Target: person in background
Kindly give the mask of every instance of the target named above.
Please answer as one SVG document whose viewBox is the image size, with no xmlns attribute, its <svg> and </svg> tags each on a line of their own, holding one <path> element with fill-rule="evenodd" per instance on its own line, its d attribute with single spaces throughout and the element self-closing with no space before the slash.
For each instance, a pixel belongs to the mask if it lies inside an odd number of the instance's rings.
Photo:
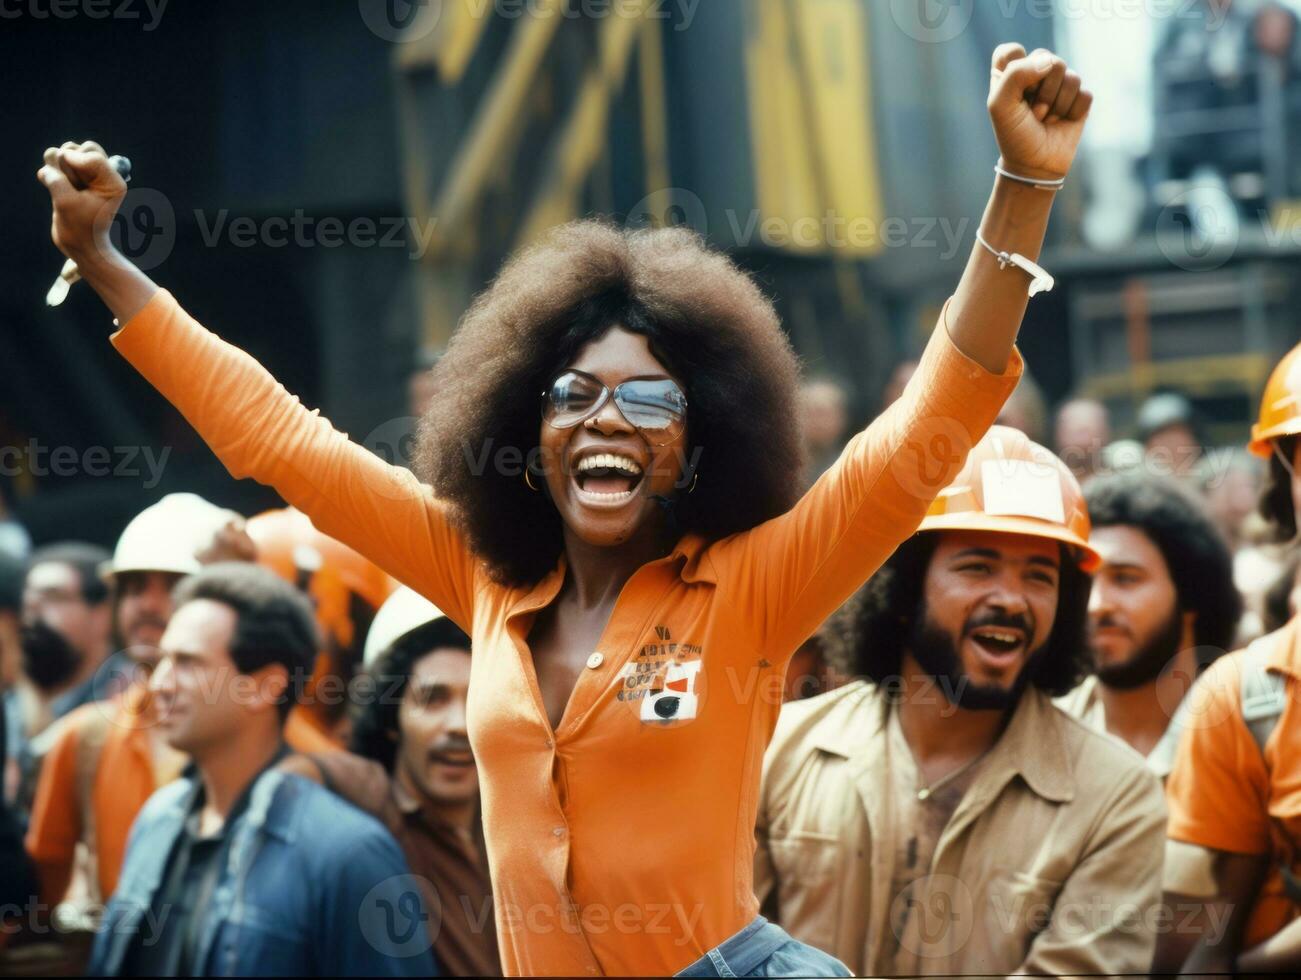
<svg viewBox="0 0 1301 980">
<path fill-rule="evenodd" d="M 810 486 L 837 459 L 844 448 L 849 427 L 849 394 L 843 382 L 824 376 L 807 379 L 800 388 L 800 427 L 808 461 L 804 486 Z"/>
<path fill-rule="evenodd" d="M 26 528 L 10 513 L 5 498 L 4 490 L 0 486 L 0 554 L 24 562 L 30 555 L 32 543 Z"/>
<path fill-rule="evenodd" d="M 420 877 L 426 906 L 434 911 L 429 923 L 435 957 L 450 976 L 501 976 L 494 923 L 491 891 L 479 813 L 478 772 L 466 731 L 465 715 L 471 653 L 469 637 L 424 598 L 402 586 L 380 608 L 365 641 L 366 672 L 353 704 L 352 751 L 291 757 L 281 768 L 315 779 L 384 823 L 399 843 L 413 872 Z"/>
<path fill-rule="evenodd" d="M 881 405 L 880 411 L 883 412 L 901 397 L 908 383 L 919 367 L 918 361 L 911 359 L 907 359 L 898 363 L 893 369 L 882 390 Z"/>
<path fill-rule="evenodd" d="M 1264 628 L 1265 632 L 1271 633 L 1282 628 L 1301 611 L 1301 546 L 1294 546 L 1287 551 L 1281 571 L 1265 595 L 1265 605 Z"/>
<path fill-rule="evenodd" d="M 1144 445 L 1145 461 L 1151 473 L 1190 479 L 1196 474 L 1205 444 L 1193 406 L 1187 398 L 1175 392 L 1164 392 L 1150 396 L 1139 408 L 1136 419 L 1137 438 Z"/>
<path fill-rule="evenodd" d="M 1181 915 L 1186 927 L 1163 934 L 1153 966 L 1154 972 L 1296 972 L 1301 969 L 1301 751 L 1301 619 L 1293 617 L 1280 629 L 1217 661 L 1196 682 L 1174 724 L 1183 726 L 1168 786 L 1169 819 L 1165 890 L 1167 906 L 1192 913 Z M 1301 348 L 1299 344 L 1279 362 L 1267 383 L 1248 449 L 1268 461 L 1269 474 L 1259 507 L 1280 541 L 1295 538 L 1301 505 Z"/>
<path fill-rule="evenodd" d="M 159 643 L 173 612 L 172 592 L 182 578 L 201 571 L 200 555 L 212 560 L 231 554 L 222 536 L 243 523 L 239 516 L 190 493 L 174 493 L 143 510 L 130 521 L 119 538 L 112 559 L 101 571 L 113 591 L 114 619 L 119 643 L 130 664 L 130 680 L 121 697 L 110 704 L 86 704 L 63 719 L 41 766 L 27 837 L 27 847 L 38 867 L 42 902 L 52 907 L 68 899 L 62 918 L 94 927 L 94 916 L 115 890 L 132 823 L 148 798 L 161 786 L 179 776 L 188 759 L 167 743 L 148 694 L 148 679 L 160 657 Z"/>
<path fill-rule="evenodd" d="M 1172 479 L 1136 473 L 1097 477 L 1084 490 L 1092 525 L 1090 543 L 1103 560 L 1094 576 L 1089 603 L 1089 645 L 1095 674 L 1057 703 L 1059 707 L 1093 727 L 1119 737 L 1142 756 L 1159 776 L 1166 777 L 1173 762 L 1176 740 L 1169 721 L 1200 672 L 1231 647 L 1242 604 L 1233 584 L 1231 557 L 1219 533 L 1198 500 Z"/>
<path fill-rule="evenodd" d="M 80 706 L 116 693 L 118 657 L 110 662 L 112 617 L 109 589 L 99 576 L 100 568 L 109 557 L 107 551 L 89 544 L 69 542 L 39 548 L 30 558 L 24 582 L 20 645 L 20 676 L 14 687 L 6 693 L 7 744 L 6 796 L 25 820 L 30 807 L 41 757 L 49 746 L 46 734 L 53 723 Z"/>
<path fill-rule="evenodd" d="M 436 382 L 432 371 L 438 360 L 437 351 L 423 346 L 417 353 L 416 366 L 409 376 L 407 388 L 408 414 L 414 420 L 422 418 L 428 409 L 430 402 L 437 392 Z"/>
<path fill-rule="evenodd" d="M 18 680 L 21 668 L 20 628 L 22 611 L 22 592 L 26 569 L 24 562 L 0 551 L 0 699 Z M 0 767 L 3 767 L 4 753 L 0 752 Z M 0 791 L 0 800 L 5 795 Z"/>
<path fill-rule="evenodd" d="M 392 836 L 379 823 L 313 783 L 275 769 L 289 752 L 283 737 L 284 720 L 303 686 L 318 648 L 313 613 L 304 597 L 267 570 L 248 563 L 215 563 L 181 583 L 174 594 L 176 607 L 160 643 L 161 655 L 148 684 L 168 744 L 193 759 L 192 769 L 151 796 L 133 826 L 118 888 L 105 911 L 87 973 L 108 976 L 239 976 L 262 975 L 430 976 L 436 968 L 425 940 L 426 911 Z"/>
<path fill-rule="evenodd" d="M 1047 404 L 1043 391 L 1027 370 L 998 417 L 998 424 L 1010 427 L 1021 432 L 1035 442 L 1041 444 L 1047 441 L 1048 433 L 1048 413 Z"/>
<path fill-rule="evenodd" d="M 35 871 L 23 846 L 21 825 L 0 792 L 0 949 L 4 948 L 9 934 L 7 918 L 20 919 L 19 910 L 29 907 L 37 895 Z M 6 758 L 5 694 L 17 673 L 17 635 L 24 569 L 19 560 L 0 551 L 0 761 Z M 12 673 L 4 668 L 13 659 Z"/>
<path fill-rule="evenodd" d="M 1091 398 L 1074 398 L 1059 406 L 1054 422 L 1054 447 L 1057 454 L 1082 484 L 1102 467 L 1102 452 L 1111 440 L 1111 430 L 1108 410 L 1102 402 Z"/>
<path fill-rule="evenodd" d="M 1049 699 L 1072 688 L 1086 669 L 1085 631 L 1090 571 L 1100 560 L 1089 544 L 1089 520 L 1079 486 L 1063 463 L 1016 431 L 996 425 L 973 450 L 964 468 L 936 500 L 918 529 L 828 626 L 831 658 L 859 680 L 826 695 L 785 705 L 767 755 L 757 828 L 756 887 L 763 909 L 794 936 L 837 955 L 857 975 L 1141 974 L 1150 962 L 1154 939 L 1147 914 L 1158 906 L 1165 819 L 1159 782 L 1127 748 L 1059 711 Z M 1082 923 L 1081 909 L 1099 910 Z"/>
<path fill-rule="evenodd" d="M 1214 466 L 1205 465 L 1199 482 L 1209 515 L 1219 528 L 1233 554 L 1246 543 L 1250 518 L 1256 511 L 1264 479 L 1264 469 L 1260 460 L 1240 449 L 1227 450 L 1227 465 Z M 1211 457 L 1207 456 L 1203 464 L 1210 464 Z"/>
<path fill-rule="evenodd" d="M 328 751 L 345 746 L 348 732 L 348 689 L 362 664 L 362 647 L 373 617 L 393 589 L 394 583 L 383 571 L 349 547 L 318 530 L 304 513 L 292 507 L 267 511 L 248 520 L 246 529 L 256 551 L 256 561 L 305 593 L 314 608 L 322 642 L 305 695 L 290 717 L 286 734 L 298 751 Z"/>
</svg>

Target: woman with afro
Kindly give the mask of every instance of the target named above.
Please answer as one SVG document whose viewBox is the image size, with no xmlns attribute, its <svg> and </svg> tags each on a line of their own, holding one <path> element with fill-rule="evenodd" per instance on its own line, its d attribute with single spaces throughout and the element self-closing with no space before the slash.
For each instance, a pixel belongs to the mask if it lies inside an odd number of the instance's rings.
<svg viewBox="0 0 1301 980">
<path fill-rule="evenodd" d="M 251 357 L 214 337 L 114 249 L 104 234 L 126 188 L 94 142 L 52 147 L 39 174 L 54 204 L 53 239 L 123 324 L 112 343 L 192 423 L 233 474 L 270 484 L 314 521 L 432 601 L 474 639 L 468 726 L 477 760 L 503 965 L 509 974 L 827 974 L 843 968 L 761 920 L 752 888 L 753 831 L 762 756 L 780 708 L 784 668 L 793 651 L 905 540 L 997 414 L 1021 372 L 1014 345 L 1032 279 L 1009 256 L 1037 257 L 1056 190 L 1073 161 L 1092 97 L 1058 56 L 1005 43 L 994 52 L 987 106 L 1002 158 L 977 245 L 905 396 L 851 442 L 839 461 L 797 500 L 802 463 L 797 437 L 797 364 L 768 299 L 728 260 L 682 229 L 628 233 L 598 221 L 563 226 L 513 259 L 469 309 L 433 377 L 437 392 L 420 427 L 419 476 L 383 463 L 291 397 Z"/>
</svg>

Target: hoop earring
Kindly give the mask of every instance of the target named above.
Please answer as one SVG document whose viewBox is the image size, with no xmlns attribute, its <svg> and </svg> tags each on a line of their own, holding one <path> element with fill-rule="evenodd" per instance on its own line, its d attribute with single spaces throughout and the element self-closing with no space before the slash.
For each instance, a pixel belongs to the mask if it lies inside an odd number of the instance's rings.
<svg viewBox="0 0 1301 980">
<path fill-rule="evenodd" d="M 532 472 L 530 467 L 526 466 L 524 477 L 524 481 L 530 490 L 534 492 L 540 492 L 540 488 L 534 485 L 531 479 Z"/>
</svg>

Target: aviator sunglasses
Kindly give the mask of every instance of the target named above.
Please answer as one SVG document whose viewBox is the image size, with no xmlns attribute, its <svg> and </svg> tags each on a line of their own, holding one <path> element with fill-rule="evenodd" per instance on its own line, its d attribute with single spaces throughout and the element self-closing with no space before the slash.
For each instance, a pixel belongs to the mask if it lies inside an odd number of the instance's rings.
<svg viewBox="0 0 1301 980">
<path fill-rule="evenodd" d="M 611 397 L 627 422 L 640 431 L 650 444 L 660 446 L 671 443 L 681 435 L 685 424 L 687 399 L 680 386 L 672 379 L 635 379 L 623 382 L 612 391 L 598 379 L 581 371 L 567 370 L 557 376 L 542 394 L 542 413 L 544 422 L 558 429 L 573 427 L 592 417 L 601 410 Z"/>
</svg>

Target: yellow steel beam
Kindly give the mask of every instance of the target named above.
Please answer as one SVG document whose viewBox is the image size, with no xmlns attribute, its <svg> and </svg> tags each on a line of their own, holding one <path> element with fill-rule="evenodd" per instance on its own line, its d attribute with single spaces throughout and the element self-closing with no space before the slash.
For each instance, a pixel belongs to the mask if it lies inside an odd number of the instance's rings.
<svg viewBox="0 0 1301 980">
<path fill-rule="evenodd" d="M 639 56 L 643 150 L 646 163 L 646 190 L 649 195 L 667 189 L 670 185 L 670 176 L 667 99 L 667 89 L 664 62 L 662 29 L 659 20 L 647 18 L 640 33 Z"/>
<path fill-rule="evenodd" d="M 652 0 L 633 0 L 603 22 L 600 29 L 598 63 L 588 67 L 577 98 L 558 136 L 549 150 L 536 200 L 518 231 L 516 245 L 522 245 L 534 240 L 549 229 L 577 216 L 584 184 L 605 148 L 611 100 L 626 77 L 634 44 L 643 28 L 643 20 Z"/>
<path fill-rule="evenodd" d="M 453 244 L 459 244 L 469 218 L 474 212 L 486 183 L 501 162 L 509 157 L 523 129 L 520 121 L 536 75 L 555 33 L 563 19 L 562 0 L 533 0 L 527 16 L 515 29 L 501 68 L 484 98 L 474 121 L 454 160 L 448 177 L 433 209 L 436 230 L 425 258 L 435 261 Z"/>
</svg>

